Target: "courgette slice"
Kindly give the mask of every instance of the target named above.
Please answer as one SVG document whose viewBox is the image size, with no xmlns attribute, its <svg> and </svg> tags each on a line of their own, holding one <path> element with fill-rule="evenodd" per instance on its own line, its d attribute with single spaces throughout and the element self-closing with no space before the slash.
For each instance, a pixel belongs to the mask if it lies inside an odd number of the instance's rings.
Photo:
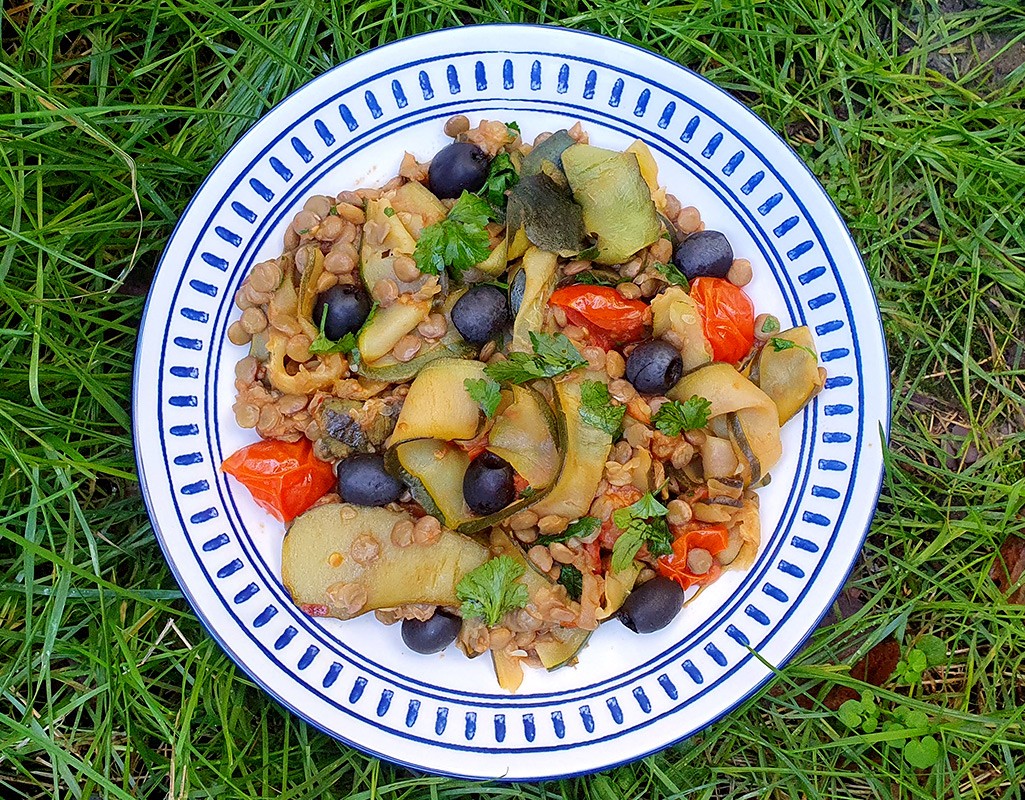
<svg viewBox="0 0 1025 800">
<path fill-rule="evenodd" d="M 535 247 L 529 247 L 524 255 L 520 268 L 524 274 L 522 295 L 518 299 L 518 309 L 514 320 L 512 342 L 509 350 L 532 352 L 532 347 L 528 333 L 541 330 L 546 306 L 556 283 L 556 271 L 557 257 L 555 253 L 540 250 Z M 510 278 L 510 287 L 515 286 L 517 279 L 515 272 Z"/>
<path fill-rule="evenodd" d="M 445 529 L 433 544 L 423 545 L 414 543 L 402 548 L 391 541 L 391 533 L 396 523 L 413 518 L 407 513 L 338 503 L 317 506 L 297 517 L 287 532 L 282 545 L 282 580 L 294 603 L 310 615 L 350 618 L 371 610 L 415 603 L 449 606 L 459 606 L 455 588 L 465 574 L 484 563 L 489 557 L 488 550 L 477 541 Z M 365 593 L 365 602 L 354 610 L 344 601 L 353 584 Z M 375 546 L 377 557 L 366 558 Z"/>
<path fill-rule="evenodd" d="M 478 361 L 465 359 L 443 358 L 433 361 L 421 370 L 410 385 L 389 444 L 394 445 L 415 439 L 466 440 L 474 438 L 480 430 L 483 417 L 478 403 L 470 397 L 465 385 L 466 380 L 483 379 L 485 364 Z"/>
<path fill-rule="evenodd" d="M 544 397 L 534 389 L 528 386 L 513 385 L 507 390 L 511 396 L 511 402 L 495 419 L 488 436 L 488 449 L 511 464 L 514 470 L 520 475 L 535 489 L 545 488 L 552 484 L 558 474 L 560 459 L 560 451 L 565 451 L 565 444 L 558 441 L 558 428 L 554 414 Z"/>
<path fill-rule="evenodd" d="M 643 248 L 652 244 L 660 235 L 661 227 L 648 185 L 643 178 L 636 154 L 629 152 L 618 152 L 581 144 L 575 144 L 562 152 L 562 165 L 576 201 L 582 207 L 584 225 L 587 232 L 597 236 L 598 254 L 594 260 L 601 264 L 618 264 L 626 261 Z"/>
<path fill-rule="evenodd" d="M 367 223 L 383 227 L 387 232 L 380 244 L 374 244 L 369 236 L 363 236 L 360 253 L 360 276 L 368 292 L 372 293 L 378 281 L 386 279 L 395 281 L 401 293 L 415 292 L 424 282 L 425 278 L 421 277 L 411 283 L 399 280 L 394 270 L 395 256 L 400 255 L 410 256 L 415 249 L 416 241 L 406 228 L 400 218 L 395 212 L 392 201 L 386 198 L 375 200 L 367 200 L 365 210 Z"/>
<path fill-rule="evenodd" d="M 369 364 L 361 360 L 357 366 L 358 373 L 366 378 L 391 383 L 400 383 L 415 377 L 425 366 L 439 358 L 470 358 L 476 355 L 478 349 L 462 340 L 446 344 L 442 341 L 420 353 L 408 362 L 399 361 L 389 354 Z"/>
<path fill-rule="evenodd" d="M 400 362 L 389 353 L 371 362 L 361 358 L 357 366 L 359 374 L 371 379 L 395 383 L 404 381 L 416 376 L 420 370 L 433 361 L 440 358 L 470 358 L 476 355 L 477 348 L 464 341 L 450 320 L 451 307 L 465 292 L 465 288 L 449 293 L 440 309 L 440 313 L 444 314 L 449 321 L 447 332 L 439 341 L 425 349 L 408 362 Z"/>
<path fill-rule="evenodd" d="M 424 228 L 445 219 L 449 211 L 445 206 L 427 187 L 416 181 L 409 181 L 396 189 L 391 199 L 392 208 L 401 215 L 406 213 L 417 215 L 422 219 Z"/>
<path fill-rule="evenodd" d="M 580 416 L 581 398 L 581 376 L 571 376 L 555 382 L 555 398 L 557 402 L 557 418 L 565 429 L 566 447 L 559 477 L 549 493 L 537 503 L 533 510 L 539 517 L 554 514 L 572 520 L 586 515 L 593 500 L 612 446 L 612 434 L 586 424 Z"/>
<path fill-rule="evenodd" d="M 598 610 L 596 615 L 599 621 L 610 618 L 620 609 L 634 587 L 637 578 L 642 568 L 642 564 L 636 560 L 619 572 L 609 572 L 605 578 L 605 602 L 602 608 Z"/>
<path fill-rule="evenodd" d="M 653 320 L 653 337 L 660 338 L 671 330 L 683 344 L 681 354 L 684 371 L 689 371 L 712 361 L 713 353 L 710 345 L 704 334 L 702 318 L 693 299 L 680 286 L 669 286 L 652 300 L 651 305 Z"/>
<path fill-rule="evenodd" d="M 429 300 L 415 300 L 409 295 L 403 295 L 393 304 L 385 308 L 378 308 L 372 319 L 362 327 L 357 337 L 357 345 L 362 360 L 371 364 L 389 353 L 402 338 L 416 328 L 430 314 L 431 304 Z"/>
<path fill-rule="evenodd" d="M 818 360 L 814 341 L 808 326 L 800 326 L 781 332 L 763 346 L 752 369 L 752 379 L 777 405 L 780 426 L 797 414 L 821 389 L 823 384 L 818 367 Z M 793 343 L 790 347 L 776 341 Z"/>
<path fill-rule="evenodd" d="M 736 418 L 725 417 L 737 455 L 749 464 L 744 476 L 746 486 L 757 481 L 756 473 L 765 474 L 777 462 L 782 452 L 778 411 L 776 405 L 768 395 L 729 364 L 717 362 L 699 368 L 685 375 L 667 394 L 670 399 L 684 402 L 695 396 L 708 400 L 711 405 L 709 412 L 711 424 L 719 416 L 733 414 Z"/>
</svg>

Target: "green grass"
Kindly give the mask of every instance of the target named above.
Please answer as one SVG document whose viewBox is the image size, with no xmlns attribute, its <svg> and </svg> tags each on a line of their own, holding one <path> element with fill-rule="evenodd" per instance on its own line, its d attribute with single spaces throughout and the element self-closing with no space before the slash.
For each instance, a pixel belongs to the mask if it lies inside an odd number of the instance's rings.
<svg viewBox="0 0 1025 800">
<path fill-rule="evenodd" d="M 1005 534 L 1022 532 L 1025 272 L 1025 14 L 1016 0 L 903 4 L 830 0 L 614 0 L 602 4 L 560 0 L 397 2 L 213 2 L 12 2 L 0 22 L 0 567 L 0 795 L 14 798 L 454 798 L 477 795 L 532 798 L 1016 798 L 1025 774 L 1025 607 L 1008 604 L 987 576 Z M 865 257 L 883 312 L 895 392 L 889 467 L 879 511 L 849 589 L 859 600 L 857 613 L 819 631 L 808 648 L 768 687 L 727 719 L 662 754 L 591 778 L 503 787 L 419 777 L 354 752 L 291 717 L 247 680 L 207 637 L 176 587 L 152 535 L 136 482 L 127 407 L 134 343 L 149 277 L 178 215 L 219 156 L 268 108 L 306 81 L 346 58 L 400 37 L 441 27 L 486 21 L 544 21 L 597 31 L 648 47 L 706 75 L 738 96 L 792 143 L 835 198 Z M 894 675 L 873 693 L 883 723 L 902 705 L 926 712 L 912 729 L 854 731 L 820 701 L 832 685 L 867 688 L 848 673 L 861 652 L 892 633 L 906 649 L 928 634 L 942 639 L 948 654 L 919 680 Z M 905 739 L 935 736 L 942 752 L 934 767 L 916 770 L 900 754 Z"/>
</svg>

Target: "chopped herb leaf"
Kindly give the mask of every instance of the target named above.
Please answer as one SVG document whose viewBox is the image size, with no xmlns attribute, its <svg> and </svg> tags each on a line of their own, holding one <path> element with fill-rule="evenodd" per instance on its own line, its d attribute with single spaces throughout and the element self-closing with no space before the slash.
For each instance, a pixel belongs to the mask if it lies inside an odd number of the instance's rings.
<svg viewBox="0 0 1025 800">
<path fill-rule="evenodd" d="M 482 617 L 488 626 L 495 626 L 507 611 L 525 606 L 529 599 L 527 587 L 517 581 L 525 572 L 525 567 L 509 556 L 503 555 L 492 559 L 464 575 L 456 587 L 457 598 L 462 602 L 460 611 L 464 618 Z"/>
<path fill-rule="evenodd" d="M 619 432 L 627 407 L 614 405 L 606 384 L 599 381 L 584 381 L 581 385 L 581 404 L 579 412 L 584 423 L 592 427 L 614 436 Z"/>
<path fill-rule="evenodd" d="M 681 286 L 687 289 L 689 288 L 689 282 L 685 275 L 674 265 L 670 263 L 662 263 L 656 262 L 651 265 L 669 284 Z"/>
<path fill-rule="evenodd" d="M 779 337 L 773 337 L 768 342 L 774 349 L 774 351 L 778 352 L 796 348 L 803 350 L 813 356 L 817 362 L 818 357 L 817 353 L 810 348 L 787 339 Z"/>
<path fill-rule="evenodd" d="M 509 353 L 507 360 L 489 364 L 484 370 L 486 375 L 497 382 L 525 383 L 538 378 L 548 378 L 557 376 L 588 364 L 566 335 L 560 333 L 550 334 L 530 332 L 530 336 L 534 353 L 514 352 Z"/>
<path fill-rule="evenodd" d="M 573 276 L 574 283 L 580 284 L 602 286 L 615 286 L 622 282 L 622 279 L 613 274 L 600 271 L 586 270 Z"/>
<path fill-rule="evenodd" d="M 463 272 L 484 260 L 490 255 L 490 241 L 486 226 L 492 215 L 489 203 L 465 190 L 445 219 L 431 225 L 423 230 L 416 246 L 413 256 L 418 268 L 423 273 L 440 274 L 447 268 L 457 280 L 461 278 Z"/>
<path fill-rule="evenodd" d="M 614 544 L 611 562 L 611 569 L 616 572 L 627 569 L 643 545 L 647 544 L 649 552 L 655 556 L 667 555 L 672 552 L 672 536 L 665 518 L 669 510 L 649 492 L 631 506 L 613 512 L 613 523 L 623 531 Z"/>
<path fill-rule="evenodd" d="M 570 524 L 562 533 L 542 535 L 537 538 L 536 543 L 545 546 L 558 542 L 565 542 L 572 538 L 584 539 L 589 537 L 596 532 L 602 523 L 599 519 L 589 516 L 585 516 Z"/>
<path fill-rule="evenodd" d="M 662 433 L 668 436 L 677 436 L 686 431 L 699 429 L 707 425 L 711 404 L 707 399 L 695 395 L 684 402 L 670 401 L 663 404 L 652 418 L 653 425 Z"/>
<path fill-rule="evenodd" d="M 506 127 L 511 131 L 515 132 L 517 134 L 521 133 L 520 127 L 516 121 L 506 122 Z"/>
<path fill-rule="evenodd" d="M 579 600 L 582 594 L 582 573 L 578 568 L 572 565 L 563 565 L 560 570 L 559 578 L 557 582 L 566 588 L 568 596 L 573 600 Z"/>
<path fill-rule="evenodd" d="M 395 216 L 396 212 L 394 208 L 388 206 L 383 209 L 384 215 L 389 218 Z"/>
<path fill-rule="evenodd" d="M 476 379 L 468 378 L 464 380 L 464 385 L 469 395 L 479 406 L 488 419 L 493 418 L 501 401 L 500 385 L 496 382 L 488 378 Z"/>
<path fill-rule="evenodd" d="M 483 199 L 464 190 L 444 221 L 468 225 L 485 227 L 492 218 L 492 211 L 488 205 Z"/>
<path fill-rule="evenodd" d="M 529 498 L 534 496 L 538 493 L 533 487 L 527 486 L 519 493 L 519 498 Z"/>
<path fill-rule="evenodd" d="M 779 332 L 781 326 L 779 320 L 774 315 L 768 314 L 764 316 L 764 318 L 759 331 L 764 334 Z"/>
<path fill-rule="evenodd" d="M 490 205 L 499 211 L 503 211 L 507 203 L 507 197 L 506 192 L 519 182 L 519 176 L 508 153 L 500 153 L 491 162 L 488 175 L 484 185 L 477 194 L 487 200 Z"/>
</svg>

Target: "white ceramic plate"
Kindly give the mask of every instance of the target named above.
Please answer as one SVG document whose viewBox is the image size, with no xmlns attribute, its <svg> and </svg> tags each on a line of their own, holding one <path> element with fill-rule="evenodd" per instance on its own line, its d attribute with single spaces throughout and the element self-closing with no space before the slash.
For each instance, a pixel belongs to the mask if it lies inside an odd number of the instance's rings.
<svg viewBox="0 0 1025 800">
<path fill-rule="evenodd" d="M 832 602 L 859 552 L 878 497 L 889 397 L 885 347 L 873 292 L 855 246 L 829 198 L 795 154 L 754 113 L 702 78 L 647 51 L 586 33 L 531 26 L 481 26 L 440 31 L 382 47 L 339 66 L 300 89 L 266 115 L 224 157 L 194 197 L 167 246 L 148 300 L 137 353 L 134 406 L 137 456 L 150 515 L 169 563 L 199 617 L 237 663 L 281 703 L 319 728 L 366 752 L 428 772 L 477 778 L 536 779 L 590 772 L 641 757 L 691 735 L 742 702 L 797 650 Z M 763 540 L 759 560 L 747 574 L 727 573 L 660 633 L 637 637 L 615 621 L 597 631 L 575 667 L 529 674 L 515 696 L 498 689 L 487 657 L 469 661 L 452 648 L 437 657 L 417 656 L 404 648 L 397 629 L 366 618 L 346 622 L 308 619 L 292 606 L 279 580 L 281 527 L 217 470 L 222 459 L 255 437 L 233 422 L 233 367 L 242 352 L 226 340 L 227 325 L 238 316 L 231 299 L 251 264 L 280 253 L 284 228 L 308 196 L 383 182 L 396 174 L 404 150 L 426 160 L 446 142 L 441 125 L 451 114 L 518 122 L 526 138 L 582 120 L 594 144 L 621 149 L 640 137 L 659 161 L 661 182 L 731 240 L 736 253 L 752 260 L 756 277 L 748 288 L 758 310 L 777 314 L 785 324 L 811 325 L 829 379 L 822 394 L 784 430 L 784 453 L 762 498 Z"/>
</svg>

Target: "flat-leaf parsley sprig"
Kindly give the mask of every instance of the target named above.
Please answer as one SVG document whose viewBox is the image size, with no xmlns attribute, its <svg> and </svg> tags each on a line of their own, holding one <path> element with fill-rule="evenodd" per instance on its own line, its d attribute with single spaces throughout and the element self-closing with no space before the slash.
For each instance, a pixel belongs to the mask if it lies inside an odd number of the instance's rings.
<svg viewBox="0 0 1025 800">
<path fill-rule="evenodd" d="M 424 228 L 414 250 L 413 256 L 419 271 L 430 274 L 440 274 L 447 269 L 455 279 L 459 280 L 464 272 L 487 258 L 490 254 L 489 237 L 486 227 L 494 213 L 488 201 L 464 190 L 460 197 L 444 219 Z"/>
<path fill-rule="evenodd" d="M 588 381 L 581 382 L 581 404 L 579 413 L 585 424 L 614 436 L 619 432 L 626 410 L 626 406 L 618 406 L 613 404 L 607 385 L 600 381 Z"/>
<path fill-rule="evenodd" d="M 457 598 L 462 602 L 460 611 L 464 618 L 481 617 L 489 627 L 496 625 L 507 611 L 524 607 L 529 599 L 528 588 L 517 580 L 526 572 L 524 566 L 507 555 L 501 555 L 486 562 L 463 576 L 456 588 Z"/>
<path fill-rule="evenodd" d="M 501 391 L 498 383 L 488 378 L 473 379 L 468 378 L 464 380 L 464 385 L 469 395 L 479 406 L 488 419 L 493 418 L 501 401 Z"/>
<path fill-rule="evenodd" d="M 485 374 L 494 381 L 521 384 L 540 378 L 552 378 L 586 365 L 587 361 L 565 335 L 560 333 L 552 334 L 529 332 L 534 353 L 510 352 L 506 360 L 489 364 L 484 370 Z"/>
<path fill-rule="evenodd" d="M 666 518 L 668 511 L 667 507 L 657 500 L 650 491 L 630 506 L 618 510 L 613 513 L 613 523 L 623 531 L 614 543 L 611 562 L 612 571 L 617 572 L 627 569 L 643 545 L 647 544 L 649 552 L 654 556 L 669 555 L 672 551 L 672 537 Z"/>
<path fill-rule="evenodd" d="M 678 436 L 687 431 L 700 429 L 707 425 L 711 408 L 711 402 L 701 396 L 693 396 L 684 402 L 670 401 L 662 404 L 652 418 L 653 425 L 662 433 L 667 436 Z"/>
</svg>

